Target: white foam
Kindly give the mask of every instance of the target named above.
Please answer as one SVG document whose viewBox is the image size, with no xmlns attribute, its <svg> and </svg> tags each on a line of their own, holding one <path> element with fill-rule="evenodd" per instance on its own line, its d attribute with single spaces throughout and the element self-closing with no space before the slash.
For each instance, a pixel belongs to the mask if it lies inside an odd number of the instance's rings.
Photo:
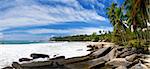
<svg viewBox="0 0 150 69">
<path fill-rule="evenodd" d="M 53 43 L 45 43 L 29 44 L 0 44 L 0 68 L 2 68 L 6 66 L 10 66 L 12 63 L 13 62 L 18 62 L 18 59 L 21 58 L 31 58 L 30 55 L 31 53 L 35 53 L 46 54 L 50 56 L 50 58 L 53 58 L 54 55 L 59 56 L 66 56 L 64 57 L 69 58 L 73 57 L 86 55 L 90 53 L 90 52 L 85 50 L 87 50 L 87 43 L 83 42 L 85 43 L 81 42 L 83 43 L 79 42 L 57 42 Z"/>
</svg>

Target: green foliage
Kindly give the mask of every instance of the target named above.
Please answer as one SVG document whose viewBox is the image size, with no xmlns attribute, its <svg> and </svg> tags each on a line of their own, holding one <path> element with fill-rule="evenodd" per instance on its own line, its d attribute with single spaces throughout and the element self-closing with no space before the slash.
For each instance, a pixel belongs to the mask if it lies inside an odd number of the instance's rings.
<svg viewBox="0 0 150 69">
<path fill-rule="evenodd" d="M 49 40 L 51 41 L 91 41 L 96 42 L 104 40 L 109 41 L 111 41 L 111 32 L 99 35 L 94 32 L 93 34 L 89 35 L 78 35 L 70 36 L 58 37 L 54 37 Z"/>
<path fill-rule="evenodd" d="M 135 40 L 130 40 L 128 43 L 128 45 L 136 48 L 142 48 L 144 46 L 144 42 L 145 41 L 141 40 L 133 39 Z"/>
<path fill-rule="evenodd" d="M 89 37 L 91 36 L 88 35 L 73 35 L 75 36 L 70 36 L 58 37 L 54 37 L 49 40 L 51 41 L 90 41 Z"/>
<path fill-rule="evenodd" d="M 130 46 L 140 49 L 138 48 L 145 48 L 149 46 L 150 44 L 150 27 L 148 27 L 147 22 L 148 21 L 149 21 L 148 15 L 146 11 L 146 1 L 144 0 L 137 0 L 139 1 L 133 0 L 126 0 L 122 6 L 116 6 L 118 5 L 114 3 L 113 2 L 111 6 L 106 9 L 108 10 L 107 13 L 108 17 L 110 21 L 114 28 L 113 32 L 112 33 L 111 41 L 119 45 Z M 143 29 L 146 29 L 144 32 Z M 125 22 L 122 21 L 127 21 Z M 128 26 L 125 26 L 126 25 Z"/>
<path fill-rule="evenodd" d="M 104 40 L 108 42 L 111 42 L 112 38 L 112 33 L 108 33 L 106 34 L 102 34 L 100 38 L 102 40 Z"/>
<path fill-rule="evenodd" d="M 97 34 L 95 32 L 90 36 L 91 40 L 91 41 L 96 42 L 100 41 L 99 40 L 99 36 L 97 36 Z"/>
</svg>

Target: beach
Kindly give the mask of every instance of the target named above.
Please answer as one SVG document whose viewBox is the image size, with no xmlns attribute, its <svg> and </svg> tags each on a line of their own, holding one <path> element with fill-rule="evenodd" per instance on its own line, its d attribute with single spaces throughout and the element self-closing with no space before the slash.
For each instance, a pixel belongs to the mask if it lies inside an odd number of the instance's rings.
<svg viewBox="0 0 150 69">
<path fill-rule="evenodd" d="M 134 69 L 138 67 L 140 67 L 140 69 L 148 69 L 150 68 L 150 64 L 149 59 L 150 58 L 149 54 L 143 53 L 138 53 L 142 51 L 131 47 L 127 47 L 115 45 L 114 43 L 106 42 L 56 42 L 52 43 L 44 43 L 26 44 L 4 45 L 0 45 L 1 49 L 0 48 L 1 53 L 0 55 L 2 55 L 0 58 L 1 58 L 0 63 L 1 68 L 6 69 L 14 69 L 12 68 L 19 69 L 17 68 L 26 69 L 69 69 L 98 69 L 96 68 L 103 69 Z M 32 56 L 32 58 L 29 56 L 33 53 L 40 53 L 35 55 L 40 56 L 42 56 L 46 57 L 47 55 L 51 57 L 49 58 L 42 58 L 34 59 Z M 19 62 L 18 59 L 20 60 L 20 58 L 25 58 L 33 59 L 28 61 Z M 43 55 L 38 55 L 41 54 Z"/>
<path fill-rule="evenodd" d="M 7 66 L 11 66 L 12 62 L 19 62 L 18 59 L 21 58 L 31 58 L 30 55 L 31 53 L 35 53 L 46 54 L 50 56 L 50 58 L 53 58 L 55 54 L 55 57 L 60 56 L 65 56 L 65 58 L 69 58 L 73 57 L 82 56 L 86 55 L 90 53 L 91 52 L 86 50 L 88 49 L 87 46 L 90 43 L 88 42 L 54 42 L 52 43 L 42 43 L 26 44 L 0 44 L 0 68 L 6 67 Z M 48 59 L 40 59 L 38 60 L 33 60 L 36 61 L 43 61 Z"/>
</svg>

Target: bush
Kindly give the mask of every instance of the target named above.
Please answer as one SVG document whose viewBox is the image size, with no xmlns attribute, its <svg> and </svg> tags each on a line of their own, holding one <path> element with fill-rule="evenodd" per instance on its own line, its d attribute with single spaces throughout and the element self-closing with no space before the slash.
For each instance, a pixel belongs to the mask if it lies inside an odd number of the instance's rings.
<svg viewBox="0 0 150 69">
<path fill-rule="evenodd" d="M 99 41 L 99 37 L 97 36 L 91 39 L 93 40 L 90 41 L 94 42 L 98 42 Z"/>
<path fill-rule="evenodd" d="M 144 47 L 145 43 L 143 40 L 139 40 L 135 39 L 134 40 L 130 40 L 128 43 L 129 46 L 137 48 L 141 48 Z"/>
</svg>

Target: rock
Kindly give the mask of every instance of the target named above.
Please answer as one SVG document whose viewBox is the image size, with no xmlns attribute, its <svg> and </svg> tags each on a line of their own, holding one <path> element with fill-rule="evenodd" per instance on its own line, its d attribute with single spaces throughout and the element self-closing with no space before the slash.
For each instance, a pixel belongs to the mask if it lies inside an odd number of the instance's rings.
<svg viewBox="0 0 150 69">
<path fill-rule="evenodd" d="M 25 58 L 21 58 L 20 57 L 19 62 L 27 61 L 31 61 L 33 59 Z"/>
<path fill-rule="evenodd" d="M 94 46 L 98 48 L 96 49 L 100 49 L 104 47 L 104 44 L 98 44 Z"/>
<path fill-rule="evenodd" d="M 150 63 L 150 56 L 146 55 L 142 55 L 145 57 L 140 59 L 140 61 L 141 59 L 143 63 Z"/>
<path fill-rule="evenodd" d="M 89 45 L 86 47 L 90 48 L 86 51 L 94 51 L 95 50 L 94 46 L 95 47 L 94 45 Z"/>
<path fill-rule="evenodd" d="M 49 60 L 56 60 L 61 59 L 65 59 L 65 56 L 60 56 L 56 57 Z"/>
<path fill-rule="evenodd" d="M 76 63 L 89 60 L 91 58 L 88 56 L 79 56 L 81 57 L 77 57 L 69 58 L 65 60 L 65 64 L 69 64 Z"/>
<path fill-rule="evenodd" d="M 60 56 L 56 57 L 49 60 L 55 60 L 55 62 L 61 62 L 65 60 L 65 56 Z"/>
<path fill-rule="evenodd" d="M 121 55 L 129 50 L 125 48 L 121 49 L 118 47 L 120 49 L 117 49 L 117 53 L 115 54 L 117 54 L 117 58 L 120 58 L 120 54 Z"/>
<path fill-rule="evenodd" d="M 21 65 L 17 62 L 13 62 L 12 64 L 13 68 L 18 69 L 22 69 Z"/>
<path fill-rule="evenodd" d="M 59 64 L 60 63 L 53 61 L 55 60 L 51 60 L 47 61 L 41 61 L 28 63 L 19 64 L 15 64 L 15 69 L 68 69 L 65 65 Z"/>
<path fill-rule="evenodd" d="M 53 62 L 51 64 L 56 66 L 57 65 L 63 65 L 65 60 L 65 56 L 60 56 L 56 57 L 49 60 Z"/>
<path fill-rule="evenodd" d="M 98 66 L 102 67 L 103 64 L 104 66 L 105 61 L 101 61 L 103 62 L 91 63 L 90 67 L 87 68 L 90 69 L 94 69 L 98 67 Z"/>
<path fill-rule="evenodd" d="M 146 58 L 150 58 L 150 55 L 143 54 L 145 55 L 142 55 Z"/>
<path fill-rule="evenodd" d="M 116 55 L 117 51 L 116 53 L 116 48 L 114 48 L 108 53 L 106 58 L 110 58 L 108 59 L 111 60 L 117 57 Z"/>
<path fill-rule="evenodd" d="M 72 58 L 68 60 L 70 62 L 64 65 L 66 65 L 71 69 L 91 69 L 91 68 L 94 68 L 98 66 L 101 66 L 102 65 L 104 66 L 105 63 L 105 59 L 101 57 L 100 58 L 92 59 L 89 58 L 89 56 L 84 57 L 80 58 L 78 57 L 78 58 Z M 87 57 L 88 57 L 88 58 Z M 73 59 L 73 60 L 72 60 Z"/>
<path fill-rule="evenodd" d="M 131 55 L 135 53 L 132 51 L 127 51 L 121 54 L 120 55 L 121 58 L 123 58 L 130 55 Z"/>
<path fill-rule="evenodd" d="M 144 63 L 144 65 L 145 65 L 150 69 L 150 63 Z"/>
<path fill-rule="evenodd" d="M 130 68 L 133 69 L 150 69 L 148 67 L 140 62 L 139 63 L 132 67 Z"/>
<path fill-rule="evenodd" d="M 130 68 L 134 66 L 139 63 L 139 59 L 135 59 L 137 60 L 134 60 L 131 64 L 126 67 L 129 68 Z"/>
<path fill-rule="evenodd" d="M 87 51 L 93 51 L 95 49 L 90 48 L 92 49 L 88 49 Z"/>
<path fill-rule="evenodd" d="M 96 58 L 104 56 L 108 53 L 110 52 L 111 48 L 112 47 L 105 47 L 103 48 L 98 50 L 92 53 L 90 56 Z"/>
<path fill-rule="evenodd" d="M 134 55 L 126 56 L 125 58 L 127 61 L 132 62 L 137 58 L 137 54 L 132 54 Z"/>
<path fill-rule="evenodd" d="M 127 67 L 125 66 L 120 66 L 116 68 L 114 69 L 127 69 Z"/>
<path fill-rule="evenodd" d="M 14 68 L 9 66 L 7 67 L 1 69 L 12 69 Z"/>
<path fill-rule="evenodd" d="M 32 53 L 30 56 L 31 57 L 34 59 L 41 58 L 49 58 L 49 55 L 43 54 Z"/>
<path fill-rule="evenodd" d="M 115 58 L 111 60 L 106 63 L 106 65 L 111 65 L 115 67 L 122 66 L 127 66 L 132 63 L 130 61 L 129 63 L 126 59 L 125 61 L 125 58 Z"/>
<path fill-rule="evenodd" d="M 104 56 L 102 57 L 90 60 L 86 63 L 89 63 L 90 64 L 89 69 L 94 69 L 98 66 L 104 65 L 106 61 L 108 61 L 106 56 Z"/>
<path fill-rule="evenodd" d="M 117 47 L 117 51 L 123 51 L 124 47 Z"/>
<path fill-rule="evenodd" d="M 52 66 L 50 65 L 54 62 L 52 61 L 40 61 L 36 62 L 26 63 L 20 64 L 21 67 L 37 67 L 48 66 Z"/>
<path fill-rule="evenodd" d="M 87 45 L 88 48 L 92 48 L 94 46 L 90 45 Z"/>
</svg>

